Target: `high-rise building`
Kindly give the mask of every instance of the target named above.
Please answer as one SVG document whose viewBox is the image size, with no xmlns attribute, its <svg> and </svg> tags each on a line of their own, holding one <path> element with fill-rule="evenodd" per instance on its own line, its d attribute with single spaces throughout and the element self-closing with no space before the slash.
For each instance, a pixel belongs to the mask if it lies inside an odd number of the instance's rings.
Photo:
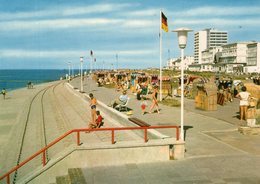
<svg viewBox="0 0 260 184">
<path fill-rule="evenodd" d="M 220 31 L 213 29 L 206 29 L 201 31 L 195 32 L 194 39 L 194 62 L 198 64 L 201 64 L 202 58 L 202 51 L 207 50 L 205 49 L 213 48 L 227 44 L 228 36 L 228 35 L 227 31 Z"/>
</svg>

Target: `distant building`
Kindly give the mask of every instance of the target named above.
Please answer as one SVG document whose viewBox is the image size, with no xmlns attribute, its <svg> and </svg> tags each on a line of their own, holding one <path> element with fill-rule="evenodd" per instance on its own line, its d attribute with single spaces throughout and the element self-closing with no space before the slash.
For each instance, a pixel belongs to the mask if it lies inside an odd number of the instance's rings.
<svg viewBox="0 0 260 184">
<path fill-rule="evenodd" d="M 203 63 L 202 62 L 202 52 L 206 50 L 206 49 L 213 48 L 221 46 L 225 44 L 227 44 L 228 36 L 228 35 L 227 31 L 220 31 L 213 29 L 206 29 L 201 31 L 195 32 L 194 37 L 194 63 L 199 64 Z"/>
<path fill-rule="evenodd" d="M 232 73 L 243 73 L 243 67 L 247 65 L 247 45 L 251 42 L 242 42 L 240 43 L 235 43 L 227 44 L 222 46 L 222 56 L 220 57 L 220 61 L 217 65 L 219 69 L 217 70 L 221 72 Z"/>
<path fill-rule="evenodd" d="M 214 71 L 214 67 L 215 63 L 218 63 L 219 61 L 219 53 L 221 53 L 222 49 L 223 48 L 219 46 L 217 47 L 212 47 L 207 49 L 203 51 L 202 50 L 201 60 L 201 64 L 200 71 Z"/>
<path fill-rule="evenodd" d="M 247 45 L 247 64 L 244 68 L 244 72 L 247 73 L 260 73 L 260 44 L 259 42 L 257 43 L 251 43 Z"/>
<path fill-rule="evenodd" d="M 175 70 L 181 70 L 181 58 L 171 58 L 173 59 L 169 59 L 167 63 L 167 68 Z M 184 56 L 184 70 L 188 70 L 189 69 L 189 65 L 191 65 L 194 61 L 194 57 L 192 56 Z"/>
<path fill-rule="evenodd" d="M 166 68 L 170 69 L 174 67 L 174 64 L 177 59 L 178 58 L 172 58 L 168 59 L 167 63 L 167 67 Z"/>
<path fill-rule="evenodd" d="M 187 70 L 195 72 L 200 72 L 201 70 L 201 65 L 199 64 L 191 64 L 190 66 L 189 64 L 189 69 Z"/>
</svg>

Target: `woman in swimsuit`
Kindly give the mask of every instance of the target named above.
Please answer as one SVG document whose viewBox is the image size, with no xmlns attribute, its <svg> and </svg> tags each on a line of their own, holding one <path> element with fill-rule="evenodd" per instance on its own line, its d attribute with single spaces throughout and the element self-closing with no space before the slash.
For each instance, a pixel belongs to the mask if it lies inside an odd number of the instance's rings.
<svg viewBox="0 0 260 184">
<path fill-rule="evenodd" d="M 155 85 L 154 90 L 152 94 L 152 104 L 150 108 L 150 112 L 148 113 L 152 113 L 152 109 L 156 106 L 157 111 L 158 115 L 160 113 L 159 108 L 158 102 L 157 99 L 158 91 L 158 87 L 156 86 Z"/>
</svg>

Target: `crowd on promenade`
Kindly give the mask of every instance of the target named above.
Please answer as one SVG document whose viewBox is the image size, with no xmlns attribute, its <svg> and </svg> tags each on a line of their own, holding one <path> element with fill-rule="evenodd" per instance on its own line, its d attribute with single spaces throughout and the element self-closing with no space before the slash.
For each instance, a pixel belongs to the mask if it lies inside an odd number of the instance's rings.
<svg viewBox="0 0 260 184">
<path fill-rule="evenodd" d="M 120 111 L 120 107 L 127 106 L 129 99 L 128 93 L 132 93 L 136 96 L 136 100 L 140 101 L 140 110 L 141 114 L 152 113 L 156 112 L 159 114 L 161 109 L 159 107 L 158 99 L 159 88 L 158 90 L 159 85 L 158 81 L 155 83 L 139 80 L 133 84 L 133 81 L 126 77 L 123 77 L 118 80 L 114 77 L 110 82 L 115 85 L 115 91 L 122 93 L 115 99 L 110 102 L 107 106 L 118 109 Z M 228 102 L 232 103 L 235 97 L 240 100 L 239 112 L 240 110 L 240 119 L 245 120 L 249 119 L 248 114 L 248 110 L 255 109 L 251 102 L 251 96 L 244 85 L 240 80 L 234 80 L 231 78 L 227 78 L 223 79 L 215 78 L 214 82 L 217 89 L 216 93 L 220 99 L 218 99 L 218 104 L 223 105 L 227 104 Z M 187 77 L 184 93 L 186 97 L 194 88 L 193 81 L 188 81 Z M 210 81 L 208 78 L 199 77 L 197 81 L 196 86 L 202 86 Z M 98 86 L 103 85 L 108 82 L 108 78 L 98 78 L 97 81 Z M 257 83 L 259 78 L 255 78 L 253 83 Z M 91 116 L 94 117 L 94 112 Z M 93 118 L 92 123 L 95 122 Z M 148 102 L 147 99 L 151 99 Z"/>
</svg>

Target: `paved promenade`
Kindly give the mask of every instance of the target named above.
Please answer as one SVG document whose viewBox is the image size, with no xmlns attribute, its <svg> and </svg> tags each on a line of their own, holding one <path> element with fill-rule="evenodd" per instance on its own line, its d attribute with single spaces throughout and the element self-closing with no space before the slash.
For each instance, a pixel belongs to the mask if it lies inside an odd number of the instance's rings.
<svg viewBox="0 0 260 184">
<path fill-rule="evenodd" d="M 194 101 L 185 99 L 185 119 L 184 117 L 186 148 L 185 159 L 181 161 L 171 161 L 163 163 L 126 165 L 118 168 L 93 168 L 92 172 L 86 170 L 85 175 L 90 183 L 118 183 L 211 183 L 260 183 L 260 136 L 246 136 L 238 133 L 237 128 L 246 123 L 237 119 L 238 104 L 238 100 L 223 106 L 218 106 L 218 111 L 209 112 L 198 110 L 194 108 Z M 160 105 L 161 114 L 154 113 L 142 115 L 140 107 L 140 101 L 137 101 L 135 96 L 128 91 L 130 97 L 129 108 L 133 110 L 133 115 L 130 117 L 137 117 L 152 125 L 179 125 L 180 119 L 180 108 L 171 107 Z M 84 79 L 84 90 L 87 94 L 91 92 L 99 100 L 107 104 L 112 100 L 118 97 L 121 93 L 111 89 L 97 86 L 95 82 L 89 79 Z M 70 82 L 74 87 L 80 88 L 80 81 L 76 79 Z M 172 135 L 172 130 L 157 130 L 166 135 Z M 99 177 L 94 173 L 102 173 L 103 177 Z M 151 101 L 148 101 L 148 106 L 151 106 Z"/>
<path fill-rule="evenodd" d="M 1 176 L 17 165 L 18 161 L 20 163 L 41 149 L 46 146 L 43 140 L 45 139 L 47 144 L 48 144 L 67 132 L 73 129 L 80 128 L 87 128 L 88 124 L 90 121 L 90 109 L 87 101 L 83 96 L 72 89 L 62 81 L 58 81 L 54 82 L 37 85 L 32 89 L 24 88 L 8 92 L 6 99 L 0 98 L 0 172 Z M 104 132 L 86 133 L 82 132 L 81 137 L 81 142 L 86 145 L 106 142 L 111 145 L 111 132 Z M 73 138 L 73 135 L 63 140 L 58 144 L 49 149 L 48 153 L 48 157 L 53 160 L 64 150 L 72 145 L 76 144 L 75 133 Z M 41 156 L 38 157 L 21 168 L 18 173 L 18 180 L 36 167 L 41 165 Z M 143 140 L 132 132 L 128 131 L 129 132 L 118 132 L 116 136 L 116 141 L 139 140 Z M 117 122 L 104 115 L 107 127 L 117 127 L 121 125 Z M 46 135 L 44 135 L 43 122 L 44 124 Z"/>
<path fill-rule="evenodd" d="M 193 100 L 185 99 L 185 117 L 184 121 L 185 127 L 186 152 L 183 160 L 176 161 L 160 162 L 148 164 L 125 164 L 121 166 L 109 167 L 82 168 L 86 179 L 88 183 L 152 183 L 178 183 L 182 184 L 197 183 L 222 183 L 237 184 L 241 183 L 248 184 L 260 184 L 260 136 L 246 136 L 238 133 L 237 128 L 241 125 L 246 123 L 240 121 L 236 118 L 238 109 L 238 100 L 223 106 L 218 106 L 218 111 L 208 112 L 195 109 Z M 55 129 L 56 125 L 62 126 L 63 121 L 66 119 L 67 129 L 85 127 L 87 122 L 90 120 L 89 113 L 88 100 L 82 95 L 72 89 L 68 89 L 66 85 L 60 85 L 55 89 L 57 92 L 57 97 L 50 95 L 45 100 L 50 109 L 46 112 L 48 118 L 52 120 L 51 134 L 53 139 L 67 131 L 63 128 Z M 28 108 L 28 103 L 34 94 L 50 84 L 37 85 L 34 90 L 21 89 L 8 93 L 6 100 L 0 99 L 0 160 L 1 162 L 0 171 L 7 169 L 2 166 L 3 161 L 13 160 L 6 154 L 11 147 L 15 147 L 16 141 L 14 141 L 18 134 L 19 129 L 17 129 L 24 114 L 24 110 Z M 136 100 L 136 96 L 128 92 L 130 99 L 129 106 L 133 111 L 132 117 L 137 117 L 152 125 L 179 125 L 180 119 L 180 108 L 171 107 L 160 105 L 161 114 L 154 113 L 141 115 L 140 102 Z M 91 93 L 101 102 L 107 104 L 120 95 L 116 90 L 97 86 L 95 82 L 89 79 L 84 79 L 84 90 L 86 94 Z M 96 143 L 110 141 L 110 136 L 105 133 L 95 133 L 87 134 L 82 137 L 82 141 Z M 105 127 L 120 126 L 120 122 L 109 118 L 109 114 L 103 114 L 105 118 Z M 133 134 L 127 134 L 123 133 L 118 136 L 121 141 L 139 138 Z M 165 135 L 174 136 L 175 134 L 174 130 L 157 130 Z M 76 78 L 69 83 L 73 86 L 80 89 L 80 80 Z M 66 115 L 65 119 L 58 116 L 61 113 Z M 147 100 L 149 108 L 152 101 Z M 57 108 L 57 102 L 61 103 Z M 52 99 L 59 98 L 54 102 Z M 56 106 L 56 110 L 52 109 Z"/>
</svg>

